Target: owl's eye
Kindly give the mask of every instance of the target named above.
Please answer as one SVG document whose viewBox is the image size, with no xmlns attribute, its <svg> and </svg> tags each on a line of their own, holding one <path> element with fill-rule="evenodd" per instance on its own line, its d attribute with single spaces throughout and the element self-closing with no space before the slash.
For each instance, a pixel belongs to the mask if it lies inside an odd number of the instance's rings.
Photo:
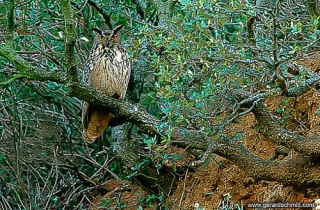
<svg viewBox="0 0 320 210">
<path fill-rule="evenodd" d="M 111 40 L 115 40 L 113 39 L 117 38 L 117 35 L 115 35 L 111 37 Z"/>
<path fill-rule="evenodd" d="M 102 36 L 97 37 L 100 39 L 98 40 L 102 40 L 101 41 L 106 39 L 104 38 L 106 37 Z"/>
</svg>

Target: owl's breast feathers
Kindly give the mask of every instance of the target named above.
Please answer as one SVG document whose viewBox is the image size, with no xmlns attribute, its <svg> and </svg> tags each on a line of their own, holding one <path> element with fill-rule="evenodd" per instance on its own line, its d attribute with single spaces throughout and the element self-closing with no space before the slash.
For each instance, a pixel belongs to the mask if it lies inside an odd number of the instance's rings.
<svg viewBox="0 0 320 210">
<path fill-rule="evenodd" d="M 93 52 L 90 53 L 91 55 L 85 64 L 84 81 L 94 88 L 98 91 L 106 94 L 106 95 L 120 99 L 124 99 L 127 89 L 131 71 L 131 65 L 129 61 L 129 57 L 126 51 L 123 47 L 106 48 L 101 44 L 99 44 L 95 47 L 93 47 Z M 93 106 L 84 101 L 82 117 L 85 141 L 92 142 L 98 137 L 99 137 L 108 125 L 112 117 L 111 112 L 104 107 L 100 106 Z"/>
</svg>

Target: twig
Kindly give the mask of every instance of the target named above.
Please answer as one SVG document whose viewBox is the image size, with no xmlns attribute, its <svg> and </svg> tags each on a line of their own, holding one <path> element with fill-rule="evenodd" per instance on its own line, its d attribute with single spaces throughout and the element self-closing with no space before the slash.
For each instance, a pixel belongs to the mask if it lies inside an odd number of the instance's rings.
<svg viewBox="0 0 320 210">
<path fill-rule="evenodd" d="M 50 186 L 52 189 L 49 194 L 48 197 L 46 204 L 45 209 L 49 209 L 49 205 L 51 201 L 51 199 L 54 194 L 54 189 L 56 188 L 58 181 L 59 175 L 58 164 L 57 153 L 59 149 L 59 146 L 56 146 L 56 149 L 53 149 L 54 157 L 53 161 L 55 162 L 53 164 L 55 168 L 55 180 L 53 186 Z M 49 179 L 49 176 L 48 177 Z"/>
<path fill-rule="evenodd" d="M 181 207 L 183 196 L 184 198 L 184 194 L 186 186 L 186 180 L 188 172 L 188 168 L 187 168 L 184 179 L 183 188 L 179 203 L 179 207 Z"/>
<path fill-rule="evenodd" d="M 96 2 L 92 0 L 88 0 L 88 4 L 95 8 L 102 16 L 104 19 L 109 28 L 112 29 L 113 27 L 111 23 L 111 20 L 110 15 L 106 14 L 106 13 L 103 9 L 103 8 L 99 6 Z"/>
<path fill-rule="evenodd" d="M 18 79 L 24 78 L 28 78 L 28 75 L 20 74 L 16 74 L 8 80 L 3 82 L 0 82 L 0 86 L 4 86 L 8 85 L 12 83 Z"/>
</svg>

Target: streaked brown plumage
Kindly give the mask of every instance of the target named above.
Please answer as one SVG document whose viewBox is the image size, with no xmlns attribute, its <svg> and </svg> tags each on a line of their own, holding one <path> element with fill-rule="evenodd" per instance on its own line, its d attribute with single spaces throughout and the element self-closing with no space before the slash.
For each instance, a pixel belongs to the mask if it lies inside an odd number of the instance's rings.
<svg viewBox="0 0 320 210">
<path fill-rule="evenodd" d="M 123 27 L 120 25 L 113 30 L 101 30 L 97 28 L 92 29 L 96 32 L 95 40 L 84 67 L 83 81 L 93 87 L 98 91 L 115 98 L 123 100 L 125 96 L 127 89 L 131 71 L 131 66 L 128 55 L 124 47 L 121 43 L 121 39 L 119 31 Z M 84 102 L 83 107 L 82 118 L 84 139 L 88 142 L 92 142 L 101 135 L 108 125 L 112 117 L 111 111 L 106 109 L 105 107 L 92 105 L 87 102 Z"/>
</svg>

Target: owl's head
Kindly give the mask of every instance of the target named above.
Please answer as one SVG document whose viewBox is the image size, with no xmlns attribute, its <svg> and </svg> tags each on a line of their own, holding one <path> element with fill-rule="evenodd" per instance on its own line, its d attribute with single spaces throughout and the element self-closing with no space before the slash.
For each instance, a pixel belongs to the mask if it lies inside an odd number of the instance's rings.
<svg viewBox="0 0 320 210">
<path fill-rule="evenodd" d="M 123 25 L 118 25 L 112 30 L 102 30 L 98 28 L 94 28 L 92 29 L 96 32 L 95 41 L 96 44 L 101 44 L 107 47 L 111 48 L 115 46 L 115 44 L 117 44 L 121 43 L 121 36 L 119 31 L 123 28 Z"/>
</svg>

